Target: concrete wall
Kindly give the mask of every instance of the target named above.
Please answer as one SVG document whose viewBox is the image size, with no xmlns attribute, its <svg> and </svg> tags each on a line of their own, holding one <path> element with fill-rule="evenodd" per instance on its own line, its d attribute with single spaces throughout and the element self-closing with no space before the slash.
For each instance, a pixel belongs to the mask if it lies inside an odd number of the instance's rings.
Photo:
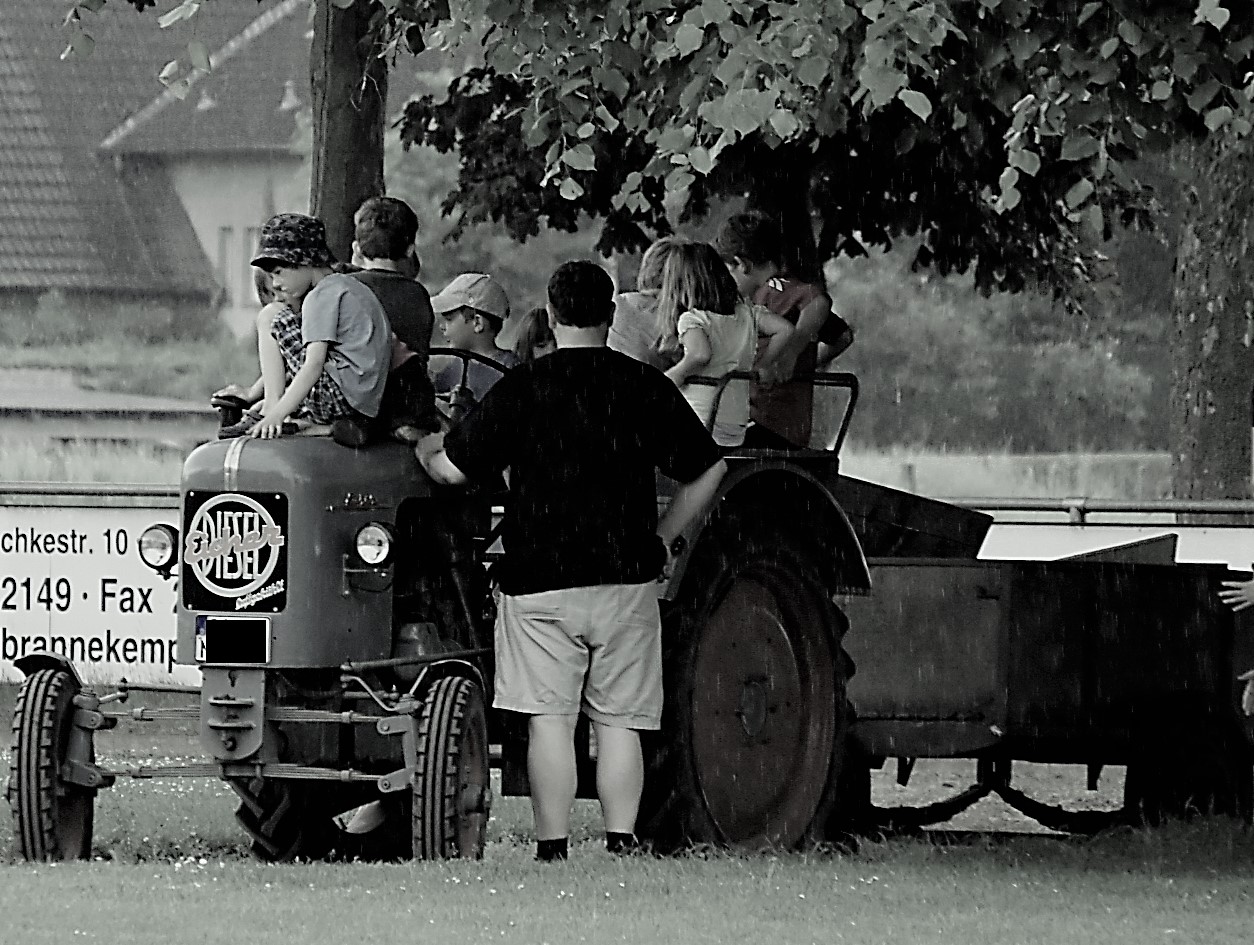
<svg viewBox="0 0 1254 945">
<path fill-rule="evenodd" d="M 267 217 L 276 212 L 308 212 L 308 174 L 299 157 L 190 156 L 172 159 L 170 167 L 174 185 L 209 260 L 215 265 L 226 293 L 221 315 L 233 332 L 241 337 L 250 331 L 258 308 L 249 263 L 260 227 Z"/>
</svg>

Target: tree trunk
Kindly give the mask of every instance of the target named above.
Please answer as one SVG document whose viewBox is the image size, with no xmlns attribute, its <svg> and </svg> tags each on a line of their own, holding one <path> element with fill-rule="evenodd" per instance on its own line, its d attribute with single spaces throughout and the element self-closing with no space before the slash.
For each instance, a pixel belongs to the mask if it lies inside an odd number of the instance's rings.
<svg viewBox="0 0 1254 945">
<path fill-rule="evenodd" d="M 387 64 L 375 55 L 369 39 L 369 23 L 374 4 L 369 0 L 359 0 L 343 10 L 330 0 L 316 0 L 310 67 L 313 120 L 313 159 L 311 179 L 311 212 L 325 222 L 330 247 L 341 261 L 349 261 L 353 236 L 352 215 L 364 199 L 384 193 L 383 142 L 387 87 Z"/>
<path fill-rule="evenodd" d="M 1251 494 L 1251 387 L 1254 382 L 1251 357 L 1254 310 L 1254 144 L 1250 138 L 1234 145 L 1216 136 L 1214 141 L 1193 148 L 1189 155 L 1190 173 L 1177 253 L 1172 301 L 1173 333 L 1170 433 L 1173 450 L 1173 493 L 1176 498 L 1201 499 L 1248 498 Z M 1201 521 L 1233 521 L 1233 517 L 1207 517 Z"/>
</svg>

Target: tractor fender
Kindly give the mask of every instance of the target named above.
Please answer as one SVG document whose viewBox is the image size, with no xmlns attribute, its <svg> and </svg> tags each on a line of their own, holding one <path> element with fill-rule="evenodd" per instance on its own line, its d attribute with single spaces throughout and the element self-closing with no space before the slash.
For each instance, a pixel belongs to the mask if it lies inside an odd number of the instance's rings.
<svg viewBox="0 0 1254 945">
<path fill-rule="evenodd" d="M 821 576 L 829 593 L 865 594 L 871 589 L 871 575 L 859 541 L 850 521 L 828 487 L 812 473 L 794 464 L 777 460 L 735 465 L 724 478 L 713 500 L 684 532 L 685 548 L 676 561 L 661 598 L 669 601 L 675 598 L 692 554 L 707 532 L 724 516 L 735 510 L 756 512 L 761 518 L 815 542 L 820 553 Z"/>
<path fill-rule="evenodd" d="M 19 657 L 14 662 L 14 666 L 27 676 L 44 669 L 62 670 L 70 674 L 82 688 L 83 682 L 72 662 L 67 658 L 59 654 L 48 652 L 38 652 Z"/>
</svg>

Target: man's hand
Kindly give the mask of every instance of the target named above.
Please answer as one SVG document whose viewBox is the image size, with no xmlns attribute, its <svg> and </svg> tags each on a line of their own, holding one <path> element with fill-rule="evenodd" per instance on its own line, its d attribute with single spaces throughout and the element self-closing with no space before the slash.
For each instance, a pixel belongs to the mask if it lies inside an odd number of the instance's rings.
<svg viewBox="0 0 1254 945">
<path fill-rule="evenodd" d="M 658 583 L 667 583 L 673 575 L 677 557 L 683 551 L 682 536 L 672 541 L 668 541 L 664 536 L 659 534 L 659 538 L 663 544 L 666 556 L 662 571 L 657 580 Z"/>
<path fill-rule="evenodd" d="M 1236 678 L 1240 681 L 1245 682 L 1245 686 L 1241 698 L 1241 706 L 1243 713 L 1247 716 L 1254 716 L 1254 668 L 1241 674 Z"/>
<path fill-rule="evenodd" d="M 1218 593 L 1219 598 L 1236 612 L 1241 611 L 1254 606 L 1254 579 L 1245 582 L 1233 581 L 1222 582 L 1226 589 Z"/>
<path fill-rule="evenodd" d="M 455 466 L 444 451 L 444 433 L 434 433 L 423 437 L 415 447 L 415 454 L 425 471 L 435 482 L 445 485 L 464 485 L 468 479 L 461 470 Z"/>
<path fill-rule="evenodd" d="M 426 463 L 430 457 L 443 450 L 445 434 L 443 432 L 427 434 L 421 438 L 416 445 L 415 450 L 416 455 L 420 462 Z"/>
</svg>

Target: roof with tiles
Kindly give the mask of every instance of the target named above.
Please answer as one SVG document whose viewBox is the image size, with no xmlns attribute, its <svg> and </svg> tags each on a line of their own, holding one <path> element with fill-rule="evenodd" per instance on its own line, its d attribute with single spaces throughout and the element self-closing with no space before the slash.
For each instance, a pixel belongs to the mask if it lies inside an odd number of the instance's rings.
<svg viewBox="0 0 1254 945">
<path fill-rule="evenodd" d="M 213 273 L 160 161 L 134 155 L 282 150 L 292 138 L 296 119 L 287 82 L 307 63 L 307 0 L 206 4 L 194 19 L 162 31 L 152 10 L 140 15 L 125 3 L 108 4 L 87 26 L 96 43 L 92 55 L 59 59 L 67 38 L 60 25 L 65 5 L 44 0 L 0 1 L 0 289 L 112 291 L 141 294 L 208 295 L 217 289 Z M 185 102 L 168 96 L 156 76 L 163 63 L 184 53 L 190 39 L 200 39 L 215 57 L 215 71 L 198 82 Z M 271 108 L 256 107 L 267 95 L 275 101 Z"/>
</svg>

